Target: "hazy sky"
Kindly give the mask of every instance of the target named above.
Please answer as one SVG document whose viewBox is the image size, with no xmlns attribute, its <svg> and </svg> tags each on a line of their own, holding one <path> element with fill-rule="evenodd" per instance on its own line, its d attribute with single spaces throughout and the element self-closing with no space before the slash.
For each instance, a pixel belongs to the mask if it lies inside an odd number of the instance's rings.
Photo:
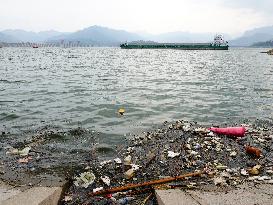
<svg viewBox="0 0 273 205">
<path fill-rule="evenodd" d="M 100 25 L 117 29 L 124 29 L 130 31 L 139 31 L 153 33 L 176 31 L 205 32 L 213 32 L 228 33 L 232 35 L 238 35 L 248 29 L 269 25 L 273 25 L 273 0 L 0 0 L 0 30 L 17 28 L 21 29 L 37 31 L 53 29 L 61 31 L 74 31 L 94 25 Z"/>
</svg>

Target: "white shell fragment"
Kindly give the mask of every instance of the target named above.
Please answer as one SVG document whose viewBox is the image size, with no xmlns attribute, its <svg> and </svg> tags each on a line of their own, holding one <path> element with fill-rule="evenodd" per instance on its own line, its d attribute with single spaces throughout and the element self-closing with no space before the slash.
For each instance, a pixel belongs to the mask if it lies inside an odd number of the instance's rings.
<svg viewBox="0 0 273 205">
<path fill-rule="evenodd" d="M 112 162 L 111 160 L 107 160 L 99 163 L 101 164 L 99 165 L 103 166 Z"/>
<path fill-rule="evenodd" d="M 241 169 L 241 175 L 246 176 L 248 176 L 248 174 L 246 170 L 245 169 Z"/>
<path fill-rule="evenodd" d="M 93 188 L 93 193 L 103 190 L 103 187 L 99 187 L 94 189 Z"/>
<path fill-rule="evenodd" d="M 221 177 L 217 177 L 213 179 L 215 185 L 222 185 L 226 184 L 226 180 Z"/>
<path fill-rule="evenodd" d="M 140 167 L 140 165 L 132 164 L 131 165 L 132 169 L 135 171 L 139 169 Z"/>
<path fill-rule="evenodd" d="M 128 156 L 124 158 L 124 165 L 130 165 L 131 163 L 132 158 L 129 154 Z"/>
<path fill-rule="evenodd" d="M 100 178 L 102 179 L 101 180 L 108 186 L 110 186 L 110 178 L 108 176 L 104 176 Z"/>
<path fill-rule="evenodd" d="M 121 159 L 119 158 L 115 158 L 114 161 L 115 163 L 120 164 L 122 163 Z"/>
<path fill-rule="evenodd" d="M 176 157 L 180 155 L 180 153 L 176 153 L 172 151 L 168 151 L 168 157 L 172 158 Z"/>
</svg>

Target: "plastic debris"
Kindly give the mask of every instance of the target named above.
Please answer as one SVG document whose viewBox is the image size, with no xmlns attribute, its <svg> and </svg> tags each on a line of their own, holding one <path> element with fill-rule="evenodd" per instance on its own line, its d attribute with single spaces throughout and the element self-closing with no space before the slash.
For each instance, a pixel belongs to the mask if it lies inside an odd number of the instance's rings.
<svg viewBox="0 0 273 205">
<path fill-rule="evenodd" d="M 176 157 L 180 155 L 180 153 L 176 153 L 172 151 L 168 151 L 168 157 L 172 158 Z"/>
<path fill-rule="evenodd" d="M 124 108 L 120 108 L 118 111 L 119 114 L 122 115 L 125 113 L 125 109 Z"/>
<path fill-rule="evenodd" d="M 76 181 L 75 179 L 74 183 L 76 186 L 80 186 L 86 188 L 93 183 L 96 178 L 94 174 L 91 172 L 85 172 L 81 173 L 79 177 L 75 177 Z"/>
<path fill-rule="evenodd" d="M 230 136 L 243 137 L 245 134 L 246 128 L 244 127 L 234 127 L 220 128 L 212 127 L 210 128 L 209 129 L 209 130 L 214 132 L 214 133 L 226 135 Z"/>
<path fill-rule="evenodd" d="M 135 199 L 134 197 L 126 197 L 122 198 L 118 200 L 118 204 L 122 205 L 126 205 L 127 204 L 131 201 Z"/>
<path fill-rule="evenodd" d="M 101 177 L 101 180 L 108 186 L 110 186 L 110 178 L 107 176 L 103 176 L 105 177 Z"/>
<path fill-rule="evenodd" d="M 28 163 L 30 159 L 31 161 L 32 157 L 24 157 L 26 158 L 21 158 L 17 161 L 20 163 Z"/>
<path fill-rule="evenodd" d="M 261 150 L 255 147 L 247 146 L 246 146 L 245 150 L 246 148 L 246 153 L 256 155 L 254 156 L 260 157 L 261 155 Z"/>
<path fill-rule="evenodd" d="M 99 187 L 94 189 L 93 188 L 93 193 L 99 192 L 99 191 L 103 190 L 103 187 Z"/>
</svg>

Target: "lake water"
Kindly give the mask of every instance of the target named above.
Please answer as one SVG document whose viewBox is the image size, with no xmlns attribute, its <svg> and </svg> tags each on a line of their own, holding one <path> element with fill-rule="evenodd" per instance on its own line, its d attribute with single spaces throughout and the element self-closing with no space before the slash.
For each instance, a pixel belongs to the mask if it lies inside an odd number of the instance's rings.
<svg viewBox="0 0 273 205">
<path fill-rule="evenodd" d="M 272 120 L 273 114 L 273 57 L 260 52 L 268 49 L 232 48 L 227 51 L 194 51 L 172 50 L 123 50 L 115 48 L 3 48 L 0 51 L 0 130 L 21 136 L 24 132 L 34 130 L 49 125 L 69 129 L 80 126 L 100 133 L 100 140 L 109 146 L 121 142 L 125 135 L 153 128 L 165 121 L 174 121 L 179 119 L 195 121 L 204 125 L 238 122 L 242 120 Z M 122 107 L 126 111 L 124 116 L 119 116 L 117 110 Z"/>
</svg>

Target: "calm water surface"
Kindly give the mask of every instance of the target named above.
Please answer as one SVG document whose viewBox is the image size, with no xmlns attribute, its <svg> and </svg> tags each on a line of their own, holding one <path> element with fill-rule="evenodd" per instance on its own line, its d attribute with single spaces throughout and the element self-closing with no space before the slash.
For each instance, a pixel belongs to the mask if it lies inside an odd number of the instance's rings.
<svg viewBox="0 0 273 205">
<path fill-rule="evenodd" d="M 273 57 L 259 52 L 267 49 L 236 49 L 232 48 L 228 51 L 194 51 L 172 50 L 122 50 L 118 48 L 20 48 L 1 48 L 0 53 L 0 131 L 10 132 L 14 134 L 22 135 L 25 131 L 34 130 L 47 125 L 53 125 L 64 129 L 68 129 L 80 126 L 101 133 L 101 141 L 109 145 L 121 142 L 127 134 L 149 129 L 166 121 L 172 121 L 180 119 L 193 120 L 203 124 L 214 124 L 237 122 L 243 119 L 253 120 L 257 119 L 272 120 L 273 114 Z M 117 115 L 117 110 L 122 107 L 127 111 L 123 117 Z"/>
</svg>

